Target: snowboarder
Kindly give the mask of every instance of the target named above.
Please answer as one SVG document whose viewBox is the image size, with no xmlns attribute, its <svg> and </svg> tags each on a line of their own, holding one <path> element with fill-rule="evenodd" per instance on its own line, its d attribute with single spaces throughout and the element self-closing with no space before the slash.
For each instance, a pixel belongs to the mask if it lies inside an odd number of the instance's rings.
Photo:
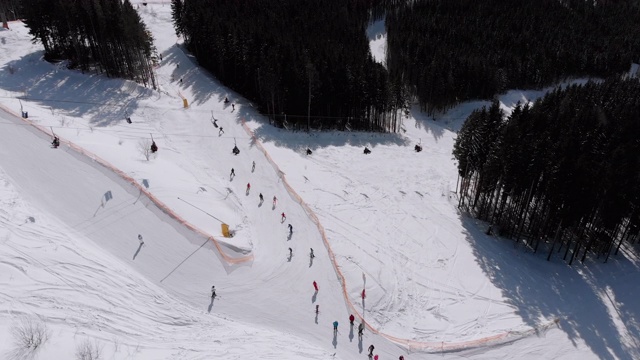
<svg viewBox="0 0 640 360">
<path fill-rule="evenodd" d="M 369 353 L 369 357 L 372 357 L 373 355 L 374 348 L 375 348 L 373 344 L 371 345 L 370 345 L 368 349 Z"/>
<path fill-rule="evenodd" d="M 219 134 L 220 135 L 224 134 L 224 132 L 223 127 L 220 127 Z"/>
<path fill-rule="evenodd" d="M 311 155 L 312 154 L 312 150 L 309 148 L 307 148 L 306 153 L 307 155 Z"/>
<path fill-rule="evenodd" d="M 288 224 L 289 234 L 292 234 L 293 228 L 291 224 Z"/>
<path fill-rule="evenodd" d="M 372 151 L 367 148 L 369 147 L 365 147 L 364 150 L 364 154 L 370 154 L 371 152 Z"/>
<path fill-rule="evenodd" d="M 354 323 L 355 318 L 353 314 L 351 314 L 349 318 L 350 324 L 351 325 L 355 324 Z"/>
<path fill-rule="evenodd" d="M 211 291 L 211 297 L 214 298 L 216 297 L 216 293 L 215 286 L 212 286 Z"/>
<path fill-rule="evenodd" d="M 319 290 L 318 286 L 316 281 L 313 281 L 313 285 L 316 292 Z"/>
<path fill-rule="evenodd" d="M 338 325 L 339 325 L 338 321 L 334 321 L 333 324 L 334 334 L 337 333 L 338 329 Z"/>
<path fill-rule="evenodd" d="M 314 252 L 312 248 L 310 248 L 310 257 L 313 258 L 315 257 Z"/>
<path fill-rule="evenodd" d="M 233 167 L 231 170 L 230 176 L 235 176 L 235 172 Z"/>
<path fill-rule="evenodd" d="M 364 327 L 364 323 L 361 322 L 358 327 L 358 336 L 361 338 L 363 335 Z"/>
<path fill-rule="evenodd" d="M 281 221 L 284 222 L 286 220 L 286 216 L 284 212 L 282 212 L 281 217 Z"/>
<path fill-rule="evenodd" d="M 291 258 L 292 256 L 292 248 L 289 247 L 288 249 L 290 254 L 289 254 Z"/>
<path fill-rule="evenodd" d="M 256 165 L 254 160 L 252 163 L 252 172 L 255 171 L 255 165 Z"/>
<path fill-rule="evenodd" d="M 261 204 L 264 200 L 263 201 L 263 196 L 261 192 L 259 195 L 260 202 Z"/>
<path fill-rule="evenodd" d="M 138 239 L 140 243 L 140 245 L 143 245 L 144 243 L 143 238 L 141 234 L 138 234 Z"/>
<path fill-rule="evenodd" d="M 55 148 L 59 147 L 60 143 L 59 138 L 56 136 L 55 135 L 52 142 L 52 146 Z"/>
<path fill-rule="evenodd" d="M 152 153 L 154 153 L 158 151 L 158 148 L 155 142 L 156 141 L 152 141 L 152 143 L 150 149 Z"/>
</svg>

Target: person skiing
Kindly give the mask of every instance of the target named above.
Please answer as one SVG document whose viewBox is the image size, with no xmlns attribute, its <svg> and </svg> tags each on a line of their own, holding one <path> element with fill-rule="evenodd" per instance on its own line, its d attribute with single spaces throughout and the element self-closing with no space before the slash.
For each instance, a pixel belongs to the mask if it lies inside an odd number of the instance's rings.
<svg viewBox="0 0 640 360">
<path fill-rule="evenodd" d="M 352 313 L 349 317 L 350 325 L 353 325 L 354 323 L 355 318 L 353 314 Z"/>
<path fill-rule="evenodd" d="M 140 245 L 143 245 L 144 243 L 143 238 L 141 234 L 138 234 L 138 239 L 140 243 Z"/>
<path fill-rule="evenodd" d="M 334 334 L 337 333 L 338 329 L 338 325 L 339 325 L 338 321 L 334 321 L 333 324 Z"/>
<path fill-rule="evenodd" d="M 310 257 L 313 258 L 315 257 L 314 252 L 312 248 L 310 248 Z"/>
<path fill-rule="evenodd" d="M 232 111 L 236 110 L 235 109 L 235 105 L 236 104 L 232 103 Z"/>
<path fill-rule="evenodd" d="M 248 183 L 247 186 L 246 191 L 249 192 L 251 187 L 250 183 Z"/>
<path fill-rule="evenodd" d="M 365 323 L 361 322 L 358 327 L 358 336 L 361 337 L 362 337 L 364 329 L 364 324 Z"/>
<path fill-rule="evenodd" d="M 215 286 L 212 286 L 211 291 L 212 294 L 211 297 L 214 298 L 216 297 L 216 293 Z"/>
<path fill-rule="evenodd" d="M 318 286 L 316 281 L 313 281 L 313 285 L 316 292 L 319 290 Z"/>
<path fill-rule="evenodd" d="M 260 202 L 262 203 L 264 201 L 262 193 L 260 193 L 259 196 Z"/>
<path fill-rule="evenodd" d="M 219 135 L 225 134 L 224 133 L 223 127 L 220 127 L 219 131 Z"/>
<path fill-rule="evenodd" d="M 154 153 L 158 151 L 158 148 L 155 142 L 156 141 L 152 141 L 152 143 L 150 149 L 152 153 Z"/>
<path fill-rule="evenodd" d="M 288 224 L 289 234 L 292 234 L 293 230 L 292 230 L 293 228 L 291 224 Z"/>
<path fill-rule="evenodd" d="M 213 124 L 215 128 L 218 128 L 219 127 L 217 123 L 217 119 L 214 118 L 213 120 Z"/>
<path fill-rule="evenodd" d="M 230 176 L 235 176 L 235 172 L 233 167 L 231 170 Z"/>
<path fill-rule="evenodd" d="M 291 258 L 292 256 L 292 248 L 290 247 L 288 248 L 290 255 Z"/>
<path fill-rule="evenodd" d="M 225 97 L 224 102 L 225 104 L 229 103 L 228 97 Z"/>
<path fill-rule="evenodd" d="M 399 358 L 399 360 L 404 360 L 404 356 L 401 355 Z"/>
<path fill-rule="evenodd" d="M 370 154 L 371 152 L 371 150 L 367 147 L 365 147 L 363 152 L 365 153 L 363 154 Z"/>
<path fill-rule="evenodd" d="M 369 353 L 369 356 L 372 357 L 373 355 L 374 348 L 375 348 L 373 344 L 371 345 L 370 345 L 368 349 Z"/>
<path fill-rule="evenodd" d="M 286 216 L 284 212 L 282 212 L 281 217 L 281 221 L 284 222 L 286 220 Z"/>
<path fill-rule="evenodd" d="M 237 145 L 234 145 L 234 149 L 233 147 L 232 152 L 234 155 L 238 155 L 240 152 L 239 147 L 238 149 Z"/>
<path fill-rule="evenodd" d="M 363 300 L 364 300 L 366 296 L 365 293 L 365 289 L 363 289 L 361 296 Z"/>
<path fill-rule="evenodd" d="M 252 160 L 252 172 L 255 171 L 255 165 L 256 165 L 254 160 L 253 162 Z"/>
<path fill-rule="evenodd" d="M 317 315 L 319 312 L 319 305 L 316 305 L 316 310 L 315 311 Z"/>
<path fill-rule="evenodd" d="M 275 195 L 274 194 L 273 201 L 273 206 L 275 207 L 277 203 L 277 199 Z"/>
<path fill-rule="evenodd" d="M 312 150 L 309 148 L 307 148 L 306 153 L 307 155 L 311 155 L 312 154 Z"/>
<path fill-rule="evenodd" d="M 56 136 L 55 135 L 52 142 L 52 146 L 55 148 L 59 147 L 60 143 L 59 138 Z"/>
</svg>

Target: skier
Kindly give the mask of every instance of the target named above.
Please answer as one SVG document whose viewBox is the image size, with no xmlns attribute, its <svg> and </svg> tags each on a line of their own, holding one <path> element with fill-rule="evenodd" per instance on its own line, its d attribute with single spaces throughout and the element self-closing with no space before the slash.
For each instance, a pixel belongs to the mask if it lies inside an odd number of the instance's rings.
<svg viewBox="0 0 640 360">
<path fill-rule="evenodd" d="M 144 243 L 143 238 L 141 234 L 138 234 L 138 239 L 140 243 L 140 245 L 143 245 Z"/>
<path fill-rule="evenodd" d="M 152 153 L 154 153 L 158 151 L 158 148 L 155 142 L 156 141 L 152 141 L 152 143 L 150 149 Z"/>
<path fill-rule="evenodd" d="M 369 147 L 365 147 L 364 150 L 364 154 L 370 154 L 371 152 L 372 151 L 367 148 Z"/>
<path fill-rule="evenodd" d="M 281 221 L 284 222 L 286 220 L 286 216 L 284 212 L 282 212 L 281 217 Z"/>
<path fill-rule="evenodd" d="M 370 345 L 368 349 L 369 353 L 369 357 L 372 357 L 373 355 L 374 347 L 373 343 L 372 345 Z"/>
<path fill-rule="evenodd" d="M 338 329 L 338 321 L 334 321 L 333 324 L 334 334 L 337 333 Z"/>
<path fill-rule="evenodd" d="M 252 163 L 252 172 L 255 171 L 255 165 L 256 165 L 254 160 Z"/>
<path fill-rule="evenodd" d="M 377 356 L 376 354 L 373 359 L 376 360 L 380 359 L 379 358 L 378 354 Z"/>
<path fill-rule="evenodd" d="M 274 194 L 273 201 L 273 206 L 275 207 L 277 203 L 277 199 L 275 195 Z"/>
<path fill-rule="evenodd" d="M 364 327 L 364 323 L 361 322 L 358 327 L 358 336 L 361 338 L 363 335 Z"/>
<path fill-rule="evenodd" d="M 59 147 L 60 143 L 59 138 L 56 136 L 55 135 L 52 142 L 52 146 L 55 148 Z"/>
<path fill-rule="evenodd" d="M 313 281 L 313 285 L 316 292 L 319 290 L 318 286 L 316 281 Z"/>
<path fill-rule="evenodd" d="M 291 224 L 288 224 L 289 232 L 289 234 L 292 234 L 293 228 Z"/>
<path fill-rule="evenodd" d="M 214 298 L 216 297 L 216 293 L 215 286 L 212 286 L 211 291 L 212 294 L 211 297 Z"/>
<path fill-rule="evenodd" d="M 319 305 L 316 305 L 316 310 L 315 311 L 317 315 L 319 312 Z"/>
<path fill-rule="evenodd" d="M 230 176 L 235 176 L 235 172 L 233 167 L 231 170 Z"/>
<path fill-rule="evenodd" d="M 215 128 L 218 128 L 217 119 L 214 118 L 213 120 L 213 124 Z"/>
<path fill-rule="evenodd" d="M 234 155 L 238 155 L 240 152 L 240 151 L 238 147 L 234 145 L 234 149 L 233 147 L 232 152 Z"/>
<path fill-rule="evenodd" d="M 232 111 L 236 110 L 235 109 L 235 104 L 232 103 Z"/>
<path fill-rule="evenodd" d="M 361 295 L 363 300 L 365 299 L 365 290 L 364 288 Z"/>
<path fill-rule="evenodd" d="M 309 148 L 307 148 L 306 153 L 307 155 L 311 155 L 312 154 L 312 150 Z"/>
<path fill-rule="evenodd" d="M 250 183 L 247 184 L 246 192 L 248 193 L 249 192 L 251 187 Z"/>
<path fill-rule="evenodd" d="M 224 134 L 224 132 L 223 127 L 220 127 L 219 134 L 220 135 Z"/>
<path fill-rule="evenodd" d="M 263 201 L 263 196 L 261 192 L 259 195 L 260 202 L 261 204 L 264 200 Z"/>
<path fill-rule="evenodd" d="M 401 355 L 399 358 L 399 360 L 404 360 L 404 356 Z"/>
<path fill-rule="evenodd" d="M 315 257 L 314 252 L 312 248 L 310 248 L 310 257 L 313 258 Z"/>
<path fill-rule="evenodd" d="M 292 248 L 289 247 L 288 249 L 290 254 L 290 257 L 292 257 Z"/>
<path fill-rule="evenodd" d="M 353 314 L 351 314 L 349 318 L 350 324 L 351 325 L 355 324 L 354 323 L 355 318 Z"/>
<path fill-rule="evenodd" d="M 229 101 L 227 97 L 225 97 L 224 102 L 225 104 L 229 103 Z"/>
</svg>

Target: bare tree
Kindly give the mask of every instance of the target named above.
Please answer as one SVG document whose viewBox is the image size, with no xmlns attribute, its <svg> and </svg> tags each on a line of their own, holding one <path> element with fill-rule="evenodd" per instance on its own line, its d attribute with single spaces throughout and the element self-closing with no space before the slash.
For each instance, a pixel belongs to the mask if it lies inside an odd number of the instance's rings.
<svg viewBox="0 0 640 360">
<path fill-rule="evenodd" d="M 149 160 L 152 152 L 151 151 L 151 140 L 144 138 L 146 139 L 141 139 L 138 143 L 138 147 L 137 147 L 140 154 L 144 156 L 147 161 Z"/>
<path fill-rule="evenodd" d="M 102 348 L 96 341 L 92 342 L 86 338 L 76 349 L 76 360 L 98 360 L 101 358 Z"/>
<path fill-rule="evenodd" d="M 22 317 L 18 323 L 13 325 L 11 332 L 15 341 L 15 347 L 12 353 L 12 358 L 17 359 L 28 359 L 33 358 L 35 354 L 50 337 L 50 333 L 45 323 L 40 320 L 29 317 Z"/>
</svg>

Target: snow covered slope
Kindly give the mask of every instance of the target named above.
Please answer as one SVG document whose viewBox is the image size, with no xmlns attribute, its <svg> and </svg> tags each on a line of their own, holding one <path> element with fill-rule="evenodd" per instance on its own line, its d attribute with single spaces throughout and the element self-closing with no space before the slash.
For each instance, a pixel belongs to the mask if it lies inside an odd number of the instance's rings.
<svg viewBox="0 0 640 360">
<path fill-rule="evenodd" d="M 570 268 L 512 247 L 512 242 L 483 235 L 483 226 L 459 214 L 455 205 L 456 170 L 450 150 L 463 117 L 483 102 L 465 104 L 433 120 L 415 111 L 405 122 L 402 134 L 332 133 L 291 133 L 272 128 L 242 99 L 196 66 L 172 31 L 169 5 L 162 3 L 139 8 L 164 58 L 157 72 L 161 88 L 157 93 L 126 81 L 81 74 L 41 61 L 40 46 L 30 44 L 26 29 L 17 22 L 0 36 L 12 52 L 0 52 L 0 104 L 14 112 L 29 111 L 29 121 L 62 137 L 63 146 L 50 150 L 46 134 L 10 114 L 0 113 L 0 167 L 4 184 L 3 200 L 2 289 L 0 339 L 25 315 L 39 316 L 56 332 L 42 351 L 60 351 L 66 359 L 84 339 L 97 339 L 111 358 L 224 358 L 345 359 L 364 358 L 371 343 L 382 359 L 427 359 L 440 350 L 471 349 L 445 355 L 449 358 L 631 358 L 639 356 L 638 306 L 631 303 L 638 290 L 628 288 L 628 278 L 639 273 L 635 259 L 622 255 L 603 265 Z M 346 321 L 351 312 L 369 324 L 361 343 Z M 147 161 L 138 146 L 152 135 L 161 150 Z M 533 99 L 541 93 L 514 91 L 502 97 L 507 109 L 518 99 Z M 221 223 L 228 223 L 237 235 L 227 240 L 221 236 Z M 214 283 L 221 297 L 212 302 L 208 292 Z M 12 352 L 13 341 L 4 341 L 0 353 Z M 335 338 L 330 326 L 335 319 L 341 323 Z M 424 145 L 421 154 L 412 151 L 415 143 Z M 373 150 L 369 156 L 361 153 L 365 144 Z M 241 151 L 236 157 L 230 152 L 235 143 Z M 314 294 L 312 281 L 319 283 L 320 291 Z M 315 152 L 309 157 L 303 153 L 308 146 Z M 142 234 L 145 244 L 141 247 L 136 235 Z M 262 193 L 266 201 L 260 205 L 257 194 Z M 227 96 L 236 107 L 222 103 Z M 191 107 L 181 108 L 185 97 Z M 213 117 L 224 132 L 212 125 Z M 290 237 L 286 224 L 294 225 Z M 317 257 L 308 258 L 312 247 Z"/>
</svg>

